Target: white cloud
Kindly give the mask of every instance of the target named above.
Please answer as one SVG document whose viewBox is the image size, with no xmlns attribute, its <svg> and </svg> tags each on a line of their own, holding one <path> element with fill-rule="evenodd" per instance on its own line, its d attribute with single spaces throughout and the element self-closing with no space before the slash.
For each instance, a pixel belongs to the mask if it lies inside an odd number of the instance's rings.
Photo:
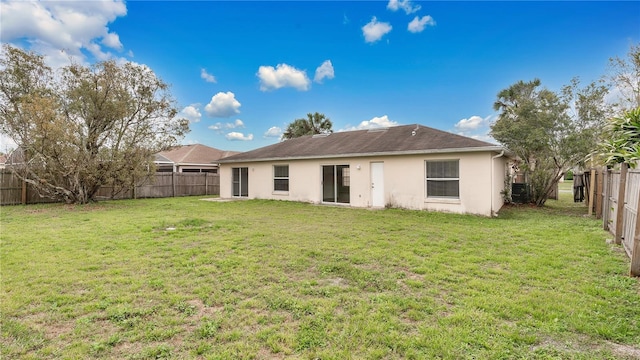
<svg viewBox="0 0 640 360">
<path fill-rule="evenodd" d="M 365 42 L 373 43 L 381 39 L 384 35 L 388 33 L 392 30 L 392 26 L 388 23 L 382 22 L 378 22 L 376 17 L 374 16 L 371 21 L 362 27 L 363 34 L 365 38 Z"/>
<path fill-rule="evenodd" d="M 182 146 L 183 145 L 193 145 L 201 143 L 199 141 L 194 139 L 190 139 L 187 137 L 181 141 Z"/>
<path fill-rule="evenodd" d="M 318 83 L 322 83 L 323 79 L 327 78 L 328 79 L 332 79 L 335 77 L 334 73 L 334 69 L 332 64 L 330 60 L 325 60 L 316 70 L 315 72 L 314 81 Z"/>
<path fill-rule="evenodd" d="M 396 11 L 400 9 L 404 10 L 406 14 L 410 14 L 416 12 L 421 9 L 421 5 L 413 5 L 411 1 L 409 0 L 400 0 L 402 1 L 394 0 L 390 0 L 387 5 L 387 9 L 391 10 L 392 11 Z"/>
<path fill-rule="evenodd" d="M 123 47 L 122 43 L 120 41 L 119 36 L 115 33 L 109 33 L 103 37 L 102 42 L 105 46 L 115 49 L 121 50 Z"/>
<path fill-rule="evenodd" d="M 217 82 L 215 76 L 207 72 L 206 69 L 202 68 L 201 71 L 200 75 L 202 79 L 203 79 L 207 82 L 211 83 L 215 83 Z"/>
<path fill-rule="evenodd" d="M 497 141 L 490 136 L 488 132 L 486 132 L 482 134 L 479 134 L 468 136 L 474 139 L 491 143 L 497 143 Z"/>
<path fill-rule="evenodd" d="M 119 51 L 123 51 L 123 46 L 117 34 L 109 31 L 108 24 L 112 22 L 118 17 L 126 15 L 127 11 L 124 1 L 118 0 L 110 1 L 63 1 L 59 2 L 39 1 L 2 1 L 2 22 L 0 22 L 0 41 L 5 42 L 10 42 L 14 40 L 25 40 L 31 44 L 31 49 L 44 55 L 50 66 L 58 66 L 69 63 L 70 59 L 84 62 L 85 56 L 82 51 L 87 50 L 99 60 L 111 58 L 112 54 L 102 47 Z"/>
<path fill-rule="evenodd" d="M 187 106 L 178 113 L 176 117 L 180 118 L 184 118 L 188 120 L 189 120 L 190 123 L 195 123 L 200 121 L 202 116 L 202 115 L 197 106 L 193 104 L 188 106 Z"/>
<path fill-rule="evenodd" d="M 459 131 L 465 132 L 475 130 L 483 126 L 487 123 L 482 117 L 478 116 L 472 116 L 467 119 L 462 119 L 455 124 L 455 128 Z"/>
<path fill-rule="evenodd" d="M 399 124 L 398 122 L 390 120 L 387 115 L 379 117 L 375 117 L 370 120 L 366 120 L 361 122 L 358 126 L 347 127 L 341 130 L 342 131 L 360 130 L 369 129 L 384 128 L 398 126 Z"/>
<path fill-rule="evenodd" d="M 225 130 L 233 129 L 238 128 L 245 128 L 244 123 L 241 119 L 237 119 L 233 122 L 229 122 L 225 123 L 219 122 L 215 124 L 209 126 L 208 128 L 215 131 L 219 133 L 221 133 Z"/>
<path fill-rule="evenodd" d="M 249 141 L 253 140 L 253 134 L 249 134 L 245 136 L 243 133 L 237 132 L 231 132 L 226 135 L 225 136 L 226 139 L 230 141 Z"/>
<path fill-rule="evenodd" d="M 282 132 L 283 132 L 281 128 L 276 126 L 272 126 L 274 127 L 270 127 L 264 134 L 264 137 L 276 137 L 278 138 L 282 136 Z"/>
<path fill-rule="evenodd" d="M 112 55 L 110 52 L 103 52 L 101 46 L 95 43 L 90 43 L 85 47 L 96 59 L 100 61 L 104 61 L 110 59 Z"/>
<path fill-rule="evenodd" d="M 408 31 L 412 32 L 413 33 L 418 33 L 423 31 L 427 25 L 431 26 L 435 26 L 435 20 L 430 16 L 428 15 L 421 18 L 417 16 L 408 24 Z"/>
<path fill-rule="evenodd" d="M 484 118 L 475 115 L 468 118 L 462 119 L 454 125 L 456 131 L 458 135 L 464 136 L 487 142 L 495 143 L 495 140 L 489 135 L 491 123 L 495 120 L 495 116 L 491 115 Z"/>
<path fill-rule="evenodd" d="M 278 89 L 284 87 L 292 87 L 300 91 L 308 91 L 311 82 L 307 76 L 305 71 L 297 69 L 296 68 L 286 64 L 278 64 L 275 68 L 271 66 L 260 66 L 257 75 L 260 80 L 260 90 L 265 91 Z"/>
<path fill-rule="evenodd" d="M 241 105 L 241 103 L 235 99 L 235 94 L 232 92 L 220 92 L 213 96 L 210 102 L 205 107 L 205 112 L 211 117 L 227 118 L 236 114 L 240 113 L 239 109 Z"/>
</svg>

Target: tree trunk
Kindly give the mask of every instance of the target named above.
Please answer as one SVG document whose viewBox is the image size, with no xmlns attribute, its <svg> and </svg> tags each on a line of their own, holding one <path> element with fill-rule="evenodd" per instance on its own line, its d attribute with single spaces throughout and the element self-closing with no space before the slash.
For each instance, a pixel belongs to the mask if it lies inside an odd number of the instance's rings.
<svg viewBox="0 0 640 360">
<path fill-rule="evenodd" d="M 535 199 L 536 203 L 537 206 L 540 207 L 544 206 L 553 188 L 559 181 L 564 175 L 564 172 L 561 172 L 560 174 L 553 178 L 553 179 L 550 183 L 545 189 L 544 194 L 539 199 Z"/>
</svg>

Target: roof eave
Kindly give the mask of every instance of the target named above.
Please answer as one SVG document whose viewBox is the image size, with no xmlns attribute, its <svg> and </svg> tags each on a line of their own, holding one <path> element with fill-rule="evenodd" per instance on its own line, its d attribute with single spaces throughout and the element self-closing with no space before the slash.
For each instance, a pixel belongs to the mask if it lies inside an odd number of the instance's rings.
<svg viewBox="0 0 640 360">
<path fill-rule="evenodd" d="M 177 166 L 216 166 L 220 165 L 217 163 L 213 163 L 213 162 L 211 163 L 176 163 Z"/>
<path fill-rule="evenodd" d="M 473 147 L 459 148 L 437 149 L 418 150 L 396 151 L 361 153 L 334 154 L 302 156 L 275 157 L 256 159 L 241 159 L 237 160 L 229 159 L 230 160 L 221 159 L 219 164 L 234 163 L 266 162 L 273 161 L 306 160 L 333 158 L 364 157 L 385 156 L 416 155 L 429 154 L 452 153 L 488 152 L 500 152 L 504 151 L 507 155 L 507 151 L 504 147 L 497 145 L 493 146 Z"/>
</svg>

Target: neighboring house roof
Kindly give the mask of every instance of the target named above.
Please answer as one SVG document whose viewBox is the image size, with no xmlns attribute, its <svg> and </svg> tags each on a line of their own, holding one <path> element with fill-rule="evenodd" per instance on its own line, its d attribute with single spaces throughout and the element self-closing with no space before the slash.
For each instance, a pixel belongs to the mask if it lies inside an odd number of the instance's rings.
<svg viewBox="0 0 640 360">
<path fill-rule="evenodd" d="M 180 146 L 155 154 L 155 159 L 153 161 L 165 163 L 171 162 L 177 164 L 217 164 L 219 160 L 227 156 L 238 154 L 238 152 L 220 150 L 215 148 L 199 144 L 195 144 L 193 145 L 188 145 Z"/>
<path fill-rule="evenodd" d="M 154 161 L 158 163 L 172 163 L 174 162 L 159 153 L 155 154 L 154 155 Z"/>
<path fill-rule="evenodd" d="M 5 156 L 4 163 L 6 166 L 13 165 L 23 164 L 25 161 L 25 155 L 23 149 L 20 147 L 18 147 Z"/>
<path fill-rule="evenodd" d="M 407 125 L 387 128 L 354 131 L 338 132 L 327 135 L 310 135 L 283 141 L 276 144 L 231 156 L 224 159 L 221 163 L 293 159 L 309 159 L 314 158 L 414 154 L 446 152 L 503 151 L 501 146 L 420 125 Z"/>
</svg>

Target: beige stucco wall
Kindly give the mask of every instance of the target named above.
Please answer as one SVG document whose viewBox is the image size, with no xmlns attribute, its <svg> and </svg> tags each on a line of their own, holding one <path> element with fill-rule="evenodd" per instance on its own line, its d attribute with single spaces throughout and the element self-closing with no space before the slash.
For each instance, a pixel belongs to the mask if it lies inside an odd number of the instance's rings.
<svg viewBox="0 0 640 360">
<path fill-rule="evenodd" d="M 327 159 L 317 160 L 303 160 L 230 164 L 220 164 L 220 196 L 224 198 L 232 198 L 231 167 L 248 167 L 249 198 L 299 201 L 317 203 L 322 203 L 321 165 L 350 165 L 350 207 L 372 207 L 371 176 L 371 162 L 380 162 L 384 163 L 384 181 L 385 205 L 420 210 L 428 210 L 476 214 L 488 216 L 499 210 L 502 205 L 501 191 L 503 187 L 505 168 L 505 157 L 491 159 L 497 154 L 491 152 L 471 153 L 414 155 Z M 425 160 L 459 160 L 460 180 L 460 199 L 426 199 Z M 289 193 L 273 191 L 273 165 L 289 165 Z"/>
</svg>

